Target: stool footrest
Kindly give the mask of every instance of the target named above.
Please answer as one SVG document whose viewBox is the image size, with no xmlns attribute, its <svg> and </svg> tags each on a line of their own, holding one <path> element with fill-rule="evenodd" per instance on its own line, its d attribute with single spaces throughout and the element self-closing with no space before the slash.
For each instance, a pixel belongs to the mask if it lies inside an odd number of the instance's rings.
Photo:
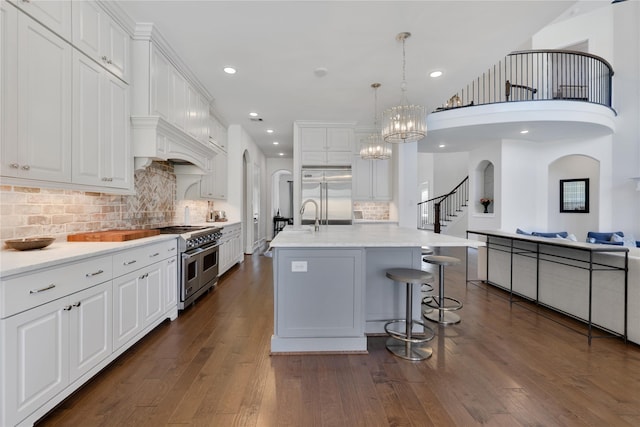
<svg viewBox="0 0 640 427">
<path fill-rule="evenodd" d="M 408 322 L 404 319 L 395 319 L 385 323 L 384 328 L 385 332 L 392 337 L 400 341 L 406 342 L 417 343 L 423 343 L 432 340 L 435 336 L 435 332 L 428 326 L 424 322 L 417 320 L 412 320 L 411 325 L 415 324 L 424 327 L 425 331 L 416 333 L 410 337 L 407 337 L 406 333 L 395 331 L 389 328 L 390 325 L 398 323 L 402 323 L 406 324 Z"/>
<path fill-rule="evenodd" d="M 438 295 L 424 297 L 421 303 L 431 308 L 442 311 L 455 311 L 460 310 L 463 306 L 462 302 L 454 298 L 445 296 L 441 299 L 454 303 L 451 305 L 440 305 L 440 296 Z"/>
</svg>

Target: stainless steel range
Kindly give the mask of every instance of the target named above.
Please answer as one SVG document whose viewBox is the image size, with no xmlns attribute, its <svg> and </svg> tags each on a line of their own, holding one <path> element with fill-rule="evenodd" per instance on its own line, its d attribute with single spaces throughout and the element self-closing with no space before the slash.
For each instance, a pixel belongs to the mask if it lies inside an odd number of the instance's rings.
<svg viewBox="0 0 640 427">
<path fill-rule="evenodd" d="M 179 234 L 178 247 L 181 258 L 178 289 L 179 298 L 178 307 L 180 311 L 193 302 L 217 283 L 219 255 L 219 240 L 222 234 L 220 228 L 200 226 L 171 226 L 159 228 L 161 234 Z"/>
</svg>

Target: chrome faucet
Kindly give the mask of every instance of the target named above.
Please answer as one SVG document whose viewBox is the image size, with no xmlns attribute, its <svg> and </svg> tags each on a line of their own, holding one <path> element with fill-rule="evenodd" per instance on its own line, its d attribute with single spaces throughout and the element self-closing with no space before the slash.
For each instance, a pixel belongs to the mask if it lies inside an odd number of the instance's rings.
<svg viewBox="0 0 640 427">
<path fill-rule="evenodd" d="M 301 215 L 304 213 L 305 209 L 307 203 L 312 203 L 315 207 L 315 220 L 314 229 L 315 231 L 319 231 L 318 205 L 316 201 L 312 199 L 308 199 L 304 201 L 303 201 L 302 205 L 300 209 L 300 213 Z"/>
</svg>

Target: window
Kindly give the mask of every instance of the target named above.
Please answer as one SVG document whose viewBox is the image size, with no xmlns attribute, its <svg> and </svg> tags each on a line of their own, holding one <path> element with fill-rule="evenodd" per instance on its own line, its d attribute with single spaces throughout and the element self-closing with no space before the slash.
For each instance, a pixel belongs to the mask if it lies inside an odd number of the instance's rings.
<svg viewBox="0 0 640 427">
<path fill-rule="evenodd" d="M 560 212 L 571 213 L 589 213 L 589 178 L 583 178 L 581 179 L 572 179 L 560 180 Z"/>
</svg>

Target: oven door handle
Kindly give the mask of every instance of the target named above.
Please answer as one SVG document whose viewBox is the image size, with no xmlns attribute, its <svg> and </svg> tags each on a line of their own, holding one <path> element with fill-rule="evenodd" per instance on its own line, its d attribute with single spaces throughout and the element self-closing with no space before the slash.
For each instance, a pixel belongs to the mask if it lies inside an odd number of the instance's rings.
<svg viewBox="0 0 640 427">
<path fill-rule="evenodd" d="M 207 246 L 203 246 L 184 253 L 182 255 L 183 258 L 189 258 L 195 256 L 211 249 L 219 246 L 219 245 L 218 241 Z"/>
</svg>

